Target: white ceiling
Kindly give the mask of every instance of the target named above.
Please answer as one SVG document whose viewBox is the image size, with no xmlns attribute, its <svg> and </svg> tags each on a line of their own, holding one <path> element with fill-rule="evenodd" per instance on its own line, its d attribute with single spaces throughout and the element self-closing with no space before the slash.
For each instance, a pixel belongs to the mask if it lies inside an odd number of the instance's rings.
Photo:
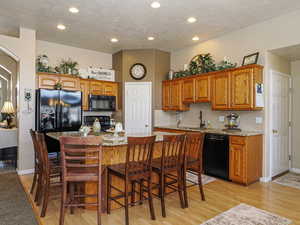
<svg viewBox="0 0 300 225">
<path fill-rule="evenodd" d="M 0 11 L 0 34 L 18 35 L 18 27 L 23 26 L 37 30 L 37 39 L 111 53 L 120 49 L 143 48 L 157 48 L 167 50 L 172 50 L 182 48 L 194 44 L 191 38 L 196 35 L 200 36 L 200 41 L 208 40 L 228 32 L 260 22 L 273 17 L 293 11 L 300 8 L 300 0 L 265 0 L 158 0 L 161 4 L 161 8 L 155 9 L 150 7 L 151 0 L 1 0 Z M 68 12 L 70 6 L 79 7 L 80 13 L 75 15 Z M 187 24 L 186 19 L 191 16 L 197 17 L 197 22 L 193 24 Z M 59 31 L 56 27 L 58 23 L 64 23 L 67 27 L 66 31 Z M 119 38 L 119 43 L 113 43 L 109 41 L 113 37 Z M 148 35 L 157 38 L 153 41 L 147 40 Z"/>
<path fill-rule="evenodd" d="M 290 61 L 293 61 L 300 60 L 300 45 L 293 45 L 295 46 L 291 46 L 278 49 L 277 49 L 270 51 L 276 55 L 283 57 Z"/>
</svg>

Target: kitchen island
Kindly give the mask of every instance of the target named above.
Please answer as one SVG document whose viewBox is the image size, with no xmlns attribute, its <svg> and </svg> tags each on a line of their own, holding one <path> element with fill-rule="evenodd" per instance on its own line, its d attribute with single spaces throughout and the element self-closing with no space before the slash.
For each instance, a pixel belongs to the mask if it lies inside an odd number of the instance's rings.
<svg viewBox="0 0 300 225">
<path fill-rule="evenodd" d="M 102 165 L 106 168 L 107 166 L 121 163 L 125 163 L 126 157 L 127 142 L 127 138 L 126 134 L 124 137 L 116 137 L 112 134 L 103 132 L 104 133 L 100 133 L 99 137 L 103 138 L 102 153 Z M 157 158 L 161 156 L 162 145 L 163 135 L 174 135 L 174 133 L 164 132 L 152 132 L 154 133 L 140 134 L 132 134 L 127 136 L 146 136 L 156 135 L 156 142 L 154 146 L 154 150 L 153 157 Z M 47 134 L 49 137 L 58 141 L 60 136 L 64 136 L 81 137 L 83 133 L 77 132 L 52 132 Z M 102 177 L 102 209 L 104 213 L 106 210 L 106 181 L 107 173 L 105 168 Z M 97 189 L 97 184 L 92 182 L 86 182 L 84 188 L 85 194 L 95 194 Z M 124 190 L 124 181 L 114 176 L 112 184 L 117 187 L 121 190 Z M 95 202 L 95 198 L 86 198 L 84 202 L 92 203 L 90 202 Z M 112 209 L 121 207 L 113 202 L 112 203 Z M 87 207 L 90 209 L 94 209 L 94 207 Z M 119 194 L 117 193 L 113 191 L 113 194 Z M 93 162 L 86 162 L 87 164 Z"/>
</svg>

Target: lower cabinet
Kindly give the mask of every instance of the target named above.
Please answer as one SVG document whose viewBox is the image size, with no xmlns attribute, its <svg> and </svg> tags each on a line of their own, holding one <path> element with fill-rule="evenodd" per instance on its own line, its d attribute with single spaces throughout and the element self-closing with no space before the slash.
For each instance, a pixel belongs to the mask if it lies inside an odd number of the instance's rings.
<svg viewBox="0 0 300 225">
<path fill-rule="evenodd" d="M 247 185 L 252 183 L 258 180 L 262 175 L 262 135 L 258 135 L 254 136 L 230 136 L 229 170 L 229 178 L 231 181 Z"/>
</svg>

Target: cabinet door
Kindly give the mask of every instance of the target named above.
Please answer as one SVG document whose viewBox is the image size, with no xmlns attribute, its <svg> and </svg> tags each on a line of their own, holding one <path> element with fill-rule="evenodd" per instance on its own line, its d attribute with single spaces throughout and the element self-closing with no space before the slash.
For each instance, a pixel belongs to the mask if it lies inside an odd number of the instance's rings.
<svg viewBox="0 0 300 225">
<path fill-rule="evenodd" d="M 230 180 L 240 183 L 245 183 L 246 179 L 245 174 L 246 165 L 245 158 L 245 149 L 244 145 L 240 145 L 232 144 L 230 146 L 230 161 L 229 176 Z"/>
<path fill-rule="evenodd" d="M 103 95 L 104 93 L 103 87 L 103 83 L 100 81 L 90 81 L 90 93 L 94 95 Z"/>
<path fill-rule="evenodd" d="M 171 97 L 170 92 L 170 82 L 163 82 L 162 89 L 163 96 L 162 101 L 162 108 L 165 112 L 166 111 L 170 110 L 170 101 Z"/>
<path fill-rule="evenodd" d="M 181 87 L 181 82 L 177 81 L 173 81 L 175 82 L 171 82 L 170 91 L 170 96 L 171 94 L 170 101 L 170 108 L 173 110 L 180 110 L 180 106 L 181 104 L 180 99 L 181 91 L 182 85 Z"/>
<path fill-rule="evenodd" d="M 88 110 L 89 106 L 88 98 L 89 92 L 89 82 L 90 84 L 89 80 L 80 80 L 80 89 L 82 93 L 82 104 L 83 110 Z"/>
<path fill-rule="evenodd" d="M 54 89 L 55 83 L 56 85 L 59 81 L 59 77 L 57 75 L 43 74 L 38 74 L 38 88 L 47 89 Z"/>
<path fill-rule="evenodd" d="M 78 78 L 68 77 L 60 77 L 60 82 L 62 85 L 62 89 L 67 90 L 71 90 L 76 91 L 80 89 L 79 84 L 79 80 Z"/>
<path fill-rule="evenodd" d="M 202 75 L 204 76 L 196 77 L 195 80 L 195 102 L 210 102 L 211 100 L 211 84 L 210 86 L 211 81 L 210 76 L 208 76 Z"/>
<path fill-rule="evenodd" d="M 229 109 L 230 105 L 230 78 L 228 73 L 226 73 L 222 74 L 214 75 L 212 79 L 212 108 L 215 110 L 225 110 Z"/>
<path fill-rule="evenodd" d="M 241 70 L 237 70 L 232 72 L 230 76 L 231 76 L 231 108 L 239 110 L 240 109 L 251 109 L 253 106 L 253 89 L 254 91 L 253 82 L 253 70 L 251 69 L 243 69 Z"/>
<path fill-rule="evenodd" d="M 102 94 L 109 96 L 117 96 L 117 84 L 115 83 L 103 83 L 103 89 L 104 93 Z"/>
<path fill-rule="evenodd" d="M 194 81 L 196 81 L 192 78 L 188 78 L 190 79 L 183 80 L 182 85 L 183 85 L 182 94 L 182 101 L 185 103 L 191 103 L 195 102 L 195 95 L 194 91 L 195 89 L 195 85 Z"/>
</svg>

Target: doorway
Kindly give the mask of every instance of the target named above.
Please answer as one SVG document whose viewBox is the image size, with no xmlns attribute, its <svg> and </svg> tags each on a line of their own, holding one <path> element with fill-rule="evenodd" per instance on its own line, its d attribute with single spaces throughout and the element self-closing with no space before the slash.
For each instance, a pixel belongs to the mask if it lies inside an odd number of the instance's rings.
<svg viewBox="0 0 300 225">
<path fill-rule="evenodd" d="M 0 173 L 5 173 L 15 171 L 17 167 L 18 144 L 17 139 L 17 98 L 18 94 L 17 89 L 17 78 L 18 62 L 3 50 L 0 47 Z"/>
<path fill-rule="evenodd" d="M 151 133 L 152 129 L 152 82 L 126 82 L 125 85 L 125 117 L 124 115 L 125 121 L 125 127 L 126 133 L 132 134 L 137 133 Z"/>
<path fill-rule="evenodd" d="M 291 166 L 291 111 L 292 95 L 291 91 L 292 85 L 292 80 L 291 76 L 271 69 L 270 74 L 270 122 L 271 120 L 270 127 L 271 134 L 269 138 L 270 147 L 271 151 L 271 160 L 270 169 L 271 177 L 274 177 L 290 170 Z"/>
</svg>

